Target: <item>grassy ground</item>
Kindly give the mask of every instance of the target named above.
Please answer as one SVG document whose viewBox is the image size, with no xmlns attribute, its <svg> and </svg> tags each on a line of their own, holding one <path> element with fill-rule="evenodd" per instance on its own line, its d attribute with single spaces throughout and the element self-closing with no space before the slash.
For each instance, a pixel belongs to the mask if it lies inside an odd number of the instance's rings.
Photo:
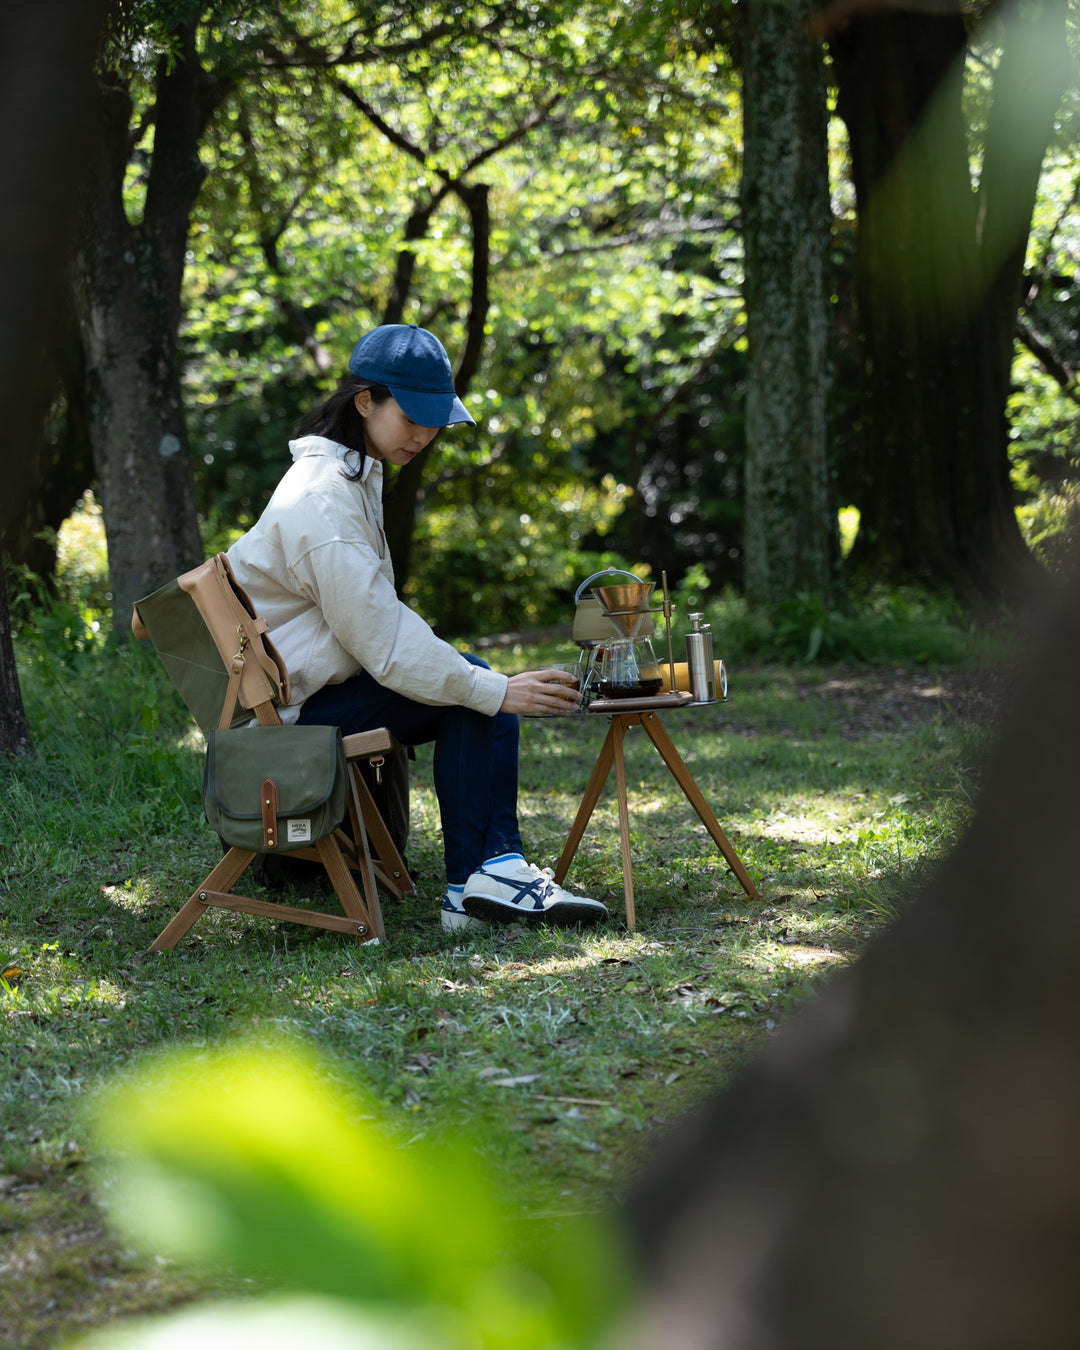
<svg viewBox="0 0 1080 1350">
<path fill-rule="evenodd" d="M 421 748 L 413 771 L 410 863 L 419 871 L 419 894 L 386 910 L 389 943 L 360 949 L 342 936 L 210 911 L 174 952 L 148 957 L 144 950 L 216 857 L 197 802 L 202 750 L 151 658 L 133 648 L 55 658 L 45 643 L 27 646 L 22 676 L 38 754 L 0 769 L 0 955 L 14 969 L 0 998 L 0 1347 L 51 1347 L 83 1327 L 247 1284 L 226 1274 L 212 1281 L 126 1250 L 109 1232 L 89 1182 L 96 1160 L 82 1111 L 93 1089 L 171 1044 L 209 1047 L 236 1037 L 316 1043 L 341 1079 L 365 1084 L 389 1108 L 402 1140 L 468 1128 L 522 1213 L 570 1213 L 613 1207 L 669 1122 L 732 1076 L 792 1008 L 860 951 L 964 826 L 984 732 L 993 712 L 981 677 L 958 666 L 735 668 L 729 705 L 670 714 L 665 723 L 763 895 L 750 904 L 641 731 L 627 738 L 638 928 L 625 930 L 613 783 L 602 797 L 567 883 L 608 903 L 613 917 L 607 928 L 570 933 L 509 928 L 456 940 L 438 928 L 441 858 L 429 754 Z M 523 831 L 533 860 L 549 866 L 558 855 L 608 724 L 604 718 L 523 722 Z M 499 669 L 523 669 L 562 650 L 515 647 L 489 657 Z"/>
</svg>

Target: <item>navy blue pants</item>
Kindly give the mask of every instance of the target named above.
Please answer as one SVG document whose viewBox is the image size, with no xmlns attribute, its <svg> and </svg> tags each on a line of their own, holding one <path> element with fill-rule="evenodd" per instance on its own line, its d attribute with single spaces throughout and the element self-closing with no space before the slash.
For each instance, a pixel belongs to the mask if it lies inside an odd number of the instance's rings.
<svg viewBox="0 0 1080 1350">
<path fill-rule="evenodd" d="M 343 682 L 324 686 L 304 702 L 298 720 L 300 724 L 337 725 L 345 735 L 386 727 L 403 745 L 434 743 L 433 772 L 442 825 L 447 883 L 462 884 L 485 860 L 507 852 L 523 853 L 517 818 L 519 721 L 515 714 L 497 713 L 493 718 L 458 705 L 434 706 L 419 703 L 383 687 L 364 671 Z M 487 666 L 482 659 L 465 653 L 471 664 Z"/>
</svg>

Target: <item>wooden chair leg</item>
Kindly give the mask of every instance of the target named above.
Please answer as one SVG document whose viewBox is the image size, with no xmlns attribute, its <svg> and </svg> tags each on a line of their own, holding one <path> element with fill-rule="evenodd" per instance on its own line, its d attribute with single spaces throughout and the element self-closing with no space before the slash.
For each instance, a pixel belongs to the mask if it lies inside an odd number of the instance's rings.
<svg viewBox="0 0 1080 1350">
<path fill-rule="evenodd" d="M 377 887 L 376 870 L 373 863 L 366 823 L 362 823 L 356 834 L 356 850 L 368 911 L 374 924 L 376 934 L 380 940 L 386 939 Z M 362 802 L 358 789 L 365 785 L 359 773 L 349 773 L 349 791 L 350 811 L 355 821 L 357 815 L 362 816 Z"/>
<path fill-rule="evenodd" d="M 225 855 L 149 947 L 151 951 L 172 949 L 205 911 L 209 902 L 202 896 L 207 892 L 229 892 L 256 855 L 252 852 L 231 848 Z"/>
<path fill-rule="evenodd" d="M 150 946 L 151 952 L 172 949 L 209 907 L 223 908 L 273 919 L 342 932 L 357 936 L 362 942 L 385 937 L 382 917 L 368 858 L 369 871 L 361 873 L 367 878 L 368 906 L 363 902 L 339 848 L 330 836 L 303 853 L 314 855 L 324 866 L 344 911 L 340 916 L 232 894 L 232 889 L 256 855 L 244 850 L 230 849 Z"/>
<path fill-rule="evenodd" d="M 393 841 L 366 783 L 360 773 L 350 764 L 350 813 L 353 819 L 353 827 L 357 834 L 365 833 L 370 839 L 378 861 L 376 871 L 388 891 L 397 899 L 402 899 L 404 895 L 413 893 L 414 885 L 399 851 Z"/>
<path fill-rule="evenodd" d="M 356 916 L 347 914 L 332 914 L 285 905 L 281 902 L 259 900 L 229 893 L 205 891 L 206 903 L 212 906 L 295 924 L 340 932 L 355 936 L 362 942 L 371 940 L 375 936 L 366 916 L 362 919 Z"/>
<path fill-rule="evenodd" d="M 351 918 L 364 925 L 367 935 L 361 934 L 361 941 L 369 941 L 373 938 L 385 940 L 385 931 L 373 875 L 371 873 L 370 855 L 366 858 L 367 865 L 361 872 L 367 900 L 366 906 L 355 885 L 352 875 L 336 843 L 330 836 L 317 842 L 315 846 L 344 911 Z"/>
</svg>

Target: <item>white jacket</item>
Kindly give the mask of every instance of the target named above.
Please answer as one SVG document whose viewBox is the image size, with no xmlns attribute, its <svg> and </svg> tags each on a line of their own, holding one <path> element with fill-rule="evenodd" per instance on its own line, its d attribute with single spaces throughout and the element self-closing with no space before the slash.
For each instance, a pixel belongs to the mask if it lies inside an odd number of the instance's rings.
<svg viewBox="0 0 1080 1350">
<path fill-rule="evenodd" d="M 295 721 L 304 700 L 325 685 L 345 680 L 363 669 L 380 683 L 418 702 L 435 705 L 462 705 L 493 716 L 504 700 L 508 677 L 467 662 L 453 647 L 435 636 L 428 624 L 397 598 L 382 515 L 382 463 L 367 455 L 360 480 L 351 483 L 342 476 L 347 448 L 321 436 L 307 436 L 289 444 L 295 462 L 283 477 L 257 523 L 228 550 L 228 558 L 241 585 L 249 592 L 257 613 L 267 621 L 272 639 L 289 669 L 292 687 L 291 705 L 281 713 L 285 722 Z"/>
</svg>

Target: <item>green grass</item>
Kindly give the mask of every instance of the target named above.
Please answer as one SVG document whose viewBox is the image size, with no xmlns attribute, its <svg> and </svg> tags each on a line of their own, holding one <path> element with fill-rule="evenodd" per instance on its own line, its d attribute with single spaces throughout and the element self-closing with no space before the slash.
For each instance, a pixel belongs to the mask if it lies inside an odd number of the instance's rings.
<svg viewBox="0 0 1080 1350">
<path fill-rule="evenodd" d="M 152 657 L 131 646 L 95 647 L 58 659 L 55 646 L 28 638 L 20 645 L 21 673 L 36 755 L 0 766 L 0 955 L 19 970 L 0 992 L 0 1320 L 11 1347 L 51 1347 L 81 1327 L 251 1285 L 227 1273 L 211 1279 L 128 1251 L 110 1232 L 88 1181 L 97 1165 L 84 1107 L 96 1088 L 175 1044 L 210 1047 L 238 1038 L 318 1047 L 341 1082 L 364 1085 L 386 1106 L 401 1141 L 467 1131 L 524 1216 L 610 1209 L 667 1124 L 733 1075 L 782 1019 L 886 924 L 964 826 L 990 709 L 979 674 L 959 666 L 761 666 L 731 669 L 731 703 L 669 715 L 664 722 L 764 897 L 750 904 L 642 731 L 626 738 L 638 928 L 625 930 L 613 780 L 601 798 L 567 883 L 608 903 L 614 920 L 606 929 L 569 932 L 504 929 L 456 940 L 439 929 L 437 905 L 443 878 L 429 751 L 420 748 L 413 768 L 410 861 L 419 874 L 419 893 L 401 905 L 385 902 L 388 944 L 361 948 L 338 935 L 210 911 L 172 953 L 145 955 L 147 946 L 217 856 L 198 803 L 202 747 Z M 608 723 L 602 718 L 523 721 L 522 823 L 531 858 L 547 866 L 558 856 Z M 565 654 L 565 643 L 497 651 L 491 663 L 510 671 Z M 285 898 L 334 903 L 312 889 Z"/>
</svg>

